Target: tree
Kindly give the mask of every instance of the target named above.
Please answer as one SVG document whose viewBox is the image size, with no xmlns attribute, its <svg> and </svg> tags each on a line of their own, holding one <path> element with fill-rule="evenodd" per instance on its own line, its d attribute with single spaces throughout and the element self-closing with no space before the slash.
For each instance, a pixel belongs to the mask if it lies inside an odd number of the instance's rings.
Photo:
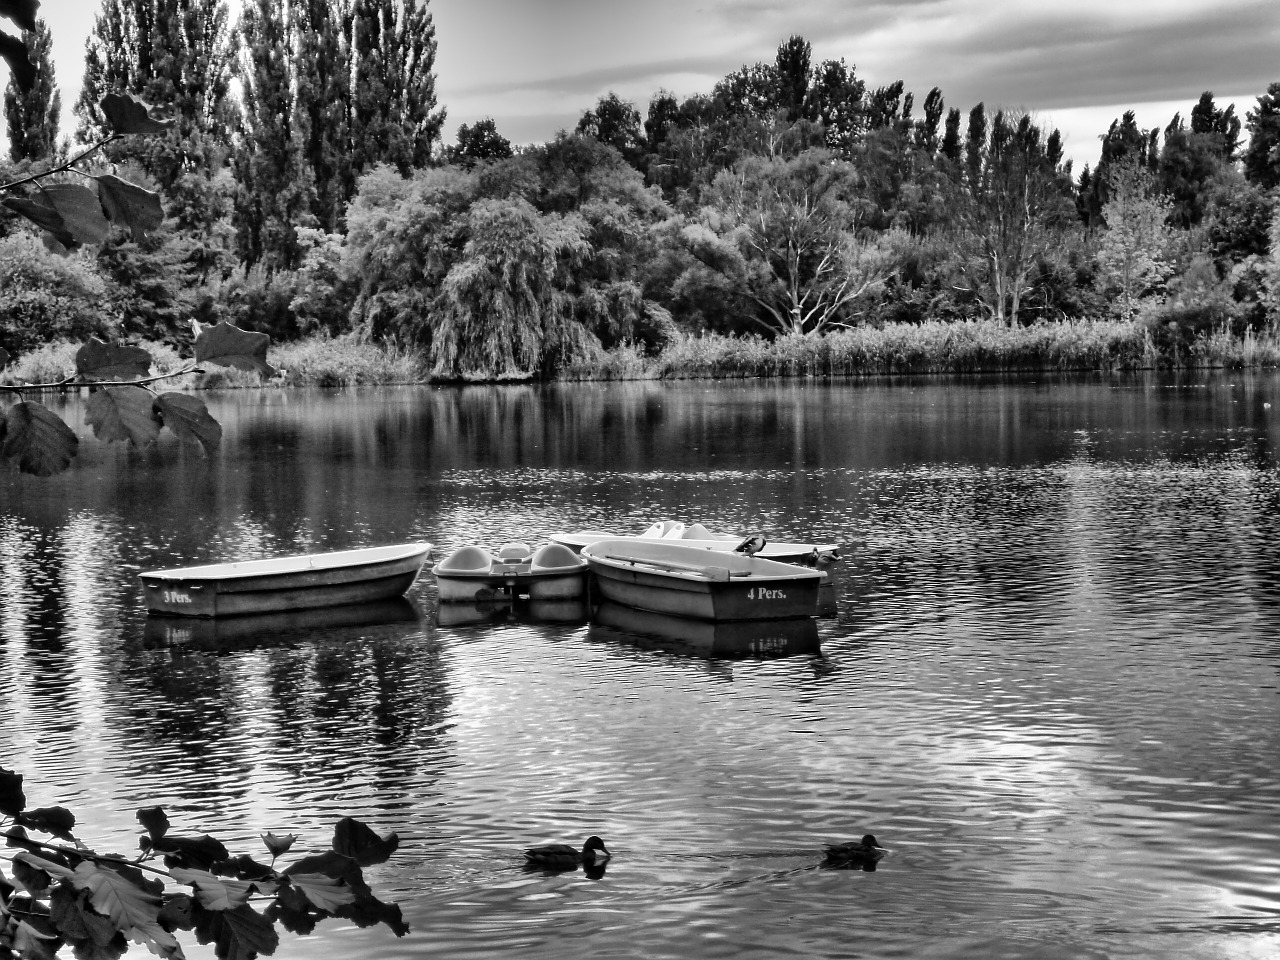
<svg viewBox="0 0 1280 960">
<path fill-rule="evenodd" d="M 303 141 L 298 125 L 296 61 L 294 55 L 297 22 L 283 0 L 253 0 L 244 6 L 239 23 L 240 55 L 235 66 L 241 89 L 241 108 L 233 167 L 237 185 L 234 214 L 240 260 L 250 266 L 262 261 L 269 269 L 296 269 L 303 253 L 296 231 L 316 225 L 313 209 L 315 199 L 313 172 L 304 161 Z"/>
<path fill-rule="evenodd" d="M 1050 161 L 1039 127 L 1025 114 L 1016 118 L 1016 124 L 1001 111 L 993 119 L 985 154 L 975 182 L 969 183 L 971 198 L 965 216 L 969 236 L 976 244 L 976 254 L 971 260 L 971 277 L 978 282 L 972 289 L 994 319 L 1012 325 L 1018 322 L 1022 298 L 1028 292 L 1039 260 L 1049 251 L 1059 230 L 1071 219 L 1070 174 Z M 970 157 L 981 154 L 971 148 Z"/>
<path fill-rule="evenodd" d="M 1154 174 L 1131 160 L 1111 168 L 1111 197 L 1101 210 L 1106 226 L 1100 238 L 1097 255 L 1100 283 L 1104 293 L 1114 297 L 1119 315 L 1124 319 L 1132 317 L 1141 296 L 1168 276 L 1170 271 L 1165 259 L 1171 237 L 1166 221 L 1170 203 L 1158 194 L 1158 186 Z"/>
<path fill-rule="evenodd" d="M 755 307 L 754 318 L 760 328 L 773 334 L 815 334 L 833 326 L 848 324 L 854 303 L 878 286 L 885 277 L 880 265 L 870 261 L 854 236 L 860 217 L 857 174 L 852 164 L 835 159 L 828 151 L 811 149 L 791 159 L 747 157 L 717 177 L 710 203 L 684 233 L 689 250 L 705 268 L 732 276 Z"/>
<path fill-rule="evenodd" d="M 377 163 L 390 163 L 404 176 L 429 164 L 445 118 L 445 111 L 436 109 L 434 65 L 437 48 L 434 23 L 425 0 L 354 0 L 350 17 L 352 72 L 350 125 L 348 133 L 353 175 L 357 176 Z"/>
<path fill-rule="evenodd" d="M 468 168 L 474 167 L 475 163 L 507 159 L 514 154 L 509 140 L 497 132 L 495 121 L 487 116 L 472 125 L 460 124 L 457 134 L 457 143 L 446 152 L 447 162 L 460 164 Z"/>
<path fill-rule="evenodd" d="M 25 90 L 19 83 L 17 73 L 11 76 L 4 95 L 4 109 L 12 159 L 16 162 L 48 160 L 55 154 L 60 123 L 61 97 L 56 82 L 51 54 L 52 38 L 46 22 L 39 18 L 34 31 L 24 31 L 23 39 L 29 50 L 36 73 L 35 81 Z"/>
<path fill-rule="evenodd" d="M 352 80 L 349 39 L 343 34 L 343 24 L 350 20 L 349 0 L 299 0 L 290 6 L 294 32 L 296 84 L 294 125 L 301 144 L 304 167 L 308 170 L 315 189 L 312 212 L 322 231 L 333 234 L 341 229 L 348 204 L 356 190 L 349 147 Z"/>
<path fill-rule="evenodd" d="M 645 152 L 645 140 L 642 130 L 640 114 L 634 104 L 623 100 L 611 91 L 599 99 L 595 108 L 585 112 L 578 122 L 575 132 L 580 135 L 593 137 L 601 143 L 613 148 L 634 166 L 639 167 Z"/>
<path fill-rule="evenodd" d="M 1246 114 L 1246 125 L 1250 133 L 1250 140 L 1244 155 L 1244 171 L 1247 179 L 1265 189 L 1271 189 L 1280 185 L 1280 81 L 1269 85 L 1267 92 L 1257 98 L 1257 106 Z"/>
<path fill-rule="evenodd" d="M 540 215 L 526 200 L 483 200 L 476 203 L 467 214 L 467 246 L 442 283 L 431 353 L 436 374 L 452 376 L 510 376 L 548 370 L 589 353 L 599 345 L 574 318 L 572 299 L 567 290 L 567 268 L 590 251 L 583 224 L 577 216 Z"/>
<path fill-rule="evenodd" d="M 792 122 L 803 119 L 816 120 L 816 105 L 811 94 L 811 44 L 798 35 L 792 35 L 788 40 L 781 44 L 777 50 L 774 67 L 777 88 L 775 97 L 777 109 L 785 111 L 786 119 Z"/>
<path fill-rule="evenodd" d="M 820 123 L 824 132 L 825 145 L 843 159 L 851 159 L 853 150 L 866 130 L 865 83 L 855 75 L 855 68 L 841 59 L 823 61 L 813 73 L 809 97 L 812 105 L 811 117 Z"/>
</svg>

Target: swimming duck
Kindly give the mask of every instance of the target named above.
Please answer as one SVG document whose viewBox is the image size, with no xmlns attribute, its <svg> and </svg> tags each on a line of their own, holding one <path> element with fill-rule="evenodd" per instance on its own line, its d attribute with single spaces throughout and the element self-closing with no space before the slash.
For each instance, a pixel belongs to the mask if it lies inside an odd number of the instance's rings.
<svg viewBox="0 0 1280 960">
<path fill-rule="evenodd" d="M 825 847 L 825 863 L 829 865 L 860 865 L 873 864 L 886 855 L 887 850 L 880 845 L 874 835 L 866 834 L 860 841 L 831 844 Z"/>
<path fill-rule="evenodd" d="M 591 865 L 608 859 L 612 856 L 599 836 L 589 836 L 580 850 L 568 844 L 554 843 L 532 847 L 524 851 L 527 861 L 531 864 L 549 867 L 573 867 L 580 864 Z"/>
</svg>

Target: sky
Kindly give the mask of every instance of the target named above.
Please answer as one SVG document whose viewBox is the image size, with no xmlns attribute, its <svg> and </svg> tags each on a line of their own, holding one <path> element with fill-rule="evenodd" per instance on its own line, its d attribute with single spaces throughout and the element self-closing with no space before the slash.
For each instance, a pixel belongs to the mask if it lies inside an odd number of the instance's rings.
<svg viewBox="0 0 1280 960">
<path fill-rule="evenodd" d="M 1076 169 L 1097 163 L 1100 135 L 1126 110 L 1134 109 L 1140 128 L 1164 127 L 1177 111 L 1186 118 L 1202 91 L 1212 90 L 1219 108 L 1233 102 L 1242 120 L 1271 82 L 1280 81 L 1280 4 L 1275 0 L 803 0 L 429 0 L 439 46 L 436 66 L 438 102 L 446 109 L 445 142 L 454 142 L 459 125 L 492 116 L 500 133 L 516 144 L 542 142 L 575 122 L 609 91 L 635 103 L 643 115 L 653 94 L 664 88 L 680 97 L 709 92 L 719 78 L 745 64 L 772 61 L 779 44 L 795 33 L 812 43 L 813 62 L 844 58 L 871 89 L 902 79 L 919 104 L 934 85 L 964 115 L 980 100 L 992 113 L 996 108 L 1029 110 L 1046 130 L 1059 128 Z M 57 77 L 68 113 L 63 132 L 73 129 L 68 108 L 79 92 L 84 46 L 101 0 L 44 0 L 41 10 L 53 33 Z M 0 63 L 0 82 L 7 82 L 7 69 Z"/>
</svg>

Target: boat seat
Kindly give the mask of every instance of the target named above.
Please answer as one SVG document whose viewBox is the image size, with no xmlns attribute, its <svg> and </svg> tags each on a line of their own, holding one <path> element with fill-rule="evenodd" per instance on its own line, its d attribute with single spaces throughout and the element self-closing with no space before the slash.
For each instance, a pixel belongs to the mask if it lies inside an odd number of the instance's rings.
<svg viewBox="0 0 1280 960">
<path fill-rule="evenodd" d="M 487 574 L 492 568 L 493 556 L 478 546 L 471 545 L 462 547 L 456 550 L 437 564 L 436 571 L 458 574 Z"/>
<path fill-rule="evenodd" d="M 576 569 L 584 566 L 585 562 L 567 546 L 556 543 L 549 543 L 539 548 L 532 556 L 530 563 L 530 572 L 539 572 L 567 568 Z"/>
<path fill-rule="evenodd" d="M 498 559 L 504 562 L 513 562 L 527 560 L 533 552 L 531 547 L 527 544 L 519 542 L 509 542 L 501 546 L 497 553 Z"/>
</svg>

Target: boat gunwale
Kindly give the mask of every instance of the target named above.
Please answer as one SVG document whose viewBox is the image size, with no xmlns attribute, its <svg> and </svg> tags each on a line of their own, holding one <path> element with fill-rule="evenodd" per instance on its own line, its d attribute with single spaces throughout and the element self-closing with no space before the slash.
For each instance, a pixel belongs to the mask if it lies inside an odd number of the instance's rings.
<svg viewBox="0 0 1280 960">
<path fill-rule="evenodd" d="M 196 581 L 213 582 L 258 578 L 287 577 L 310 572 L 341 570 L 345 567 L 373 567 L 401 562 L 419 557 L 425 561 L 433 546 L 427 542 L 410 543 L 361 548 L 318 554 L 307 554 L 149 571 L 138 574 L 144 580 L 192 582 Z M 359 562 L 346 562 L 361 555 L 367 556 Z M 317 565 L 316 560 L 324 561 Z"/>
</svg>

